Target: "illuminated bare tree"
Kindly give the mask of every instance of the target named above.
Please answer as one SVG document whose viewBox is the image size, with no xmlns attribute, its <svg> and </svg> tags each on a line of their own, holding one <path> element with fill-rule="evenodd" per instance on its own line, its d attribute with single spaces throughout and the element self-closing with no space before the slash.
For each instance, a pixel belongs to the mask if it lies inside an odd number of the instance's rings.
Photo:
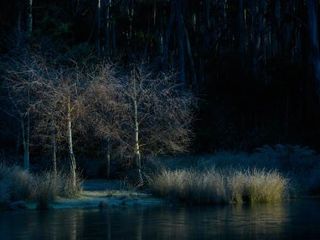
<svg viewBox="0 0 320 240">
<path fill-rule="evenodd" d="M 146 72 L 142 67 L 136 67 L 128 74 L 124 74 L 122 70 L 115 74 L 115 68 L 107 64 L 101 64 L 96 69 L 89 71 L 91 80 L 87 88 L 84 98 L 85 99 L 87 124 L 91 125 L 96 135 L 101 138 L 106 142 L 107 170 L 107 175 L 110 176 L 110 155 L 112 145 L 116 145 L 118 149 L 112 149 L 114 152 L 121 153 L 119 155 L 133 159 L 138 170 L 139 181 L 138 185 L 143 185 L 142 168 L 142 160 L 144 156 L 152 154 L 153 155 L 164 153 L 173 153 L 182 152 L 186 150 L 190 142 L 191 132 L 190 127 L 193 119 L 192 112 L 193 99 L 191 94 L 185 91 L 179 86 L 175 84 L 175 79 L 173 75 L 159 74 L 158 75 Z"/>
<path fill-rule="evenodd" d="M 77 175 L 77 165 L 74 150 L 74 143 L 73 139 L 74 131 L 74 126 L 79 119 L 84 115 L 82 98 L 84 78 L 81 70 L 76 68 L 74 69 L 69 69 L 49 70 L 46 76 L 42 79 L 43 89 L 38 93 L 41 104 L 38 108 L 38 118 L 37 127 L 41 133 L 41 131 L 47 133 L 46 135 L 50 137 L 51 141 L 52 155 L 53 169 L 56 174 L 57 170 L 57 151 L 58 147 L 56 143 L 61 142 L 66 143 L 68 147 L 68 153 L 70 161 L 70 169 L 73 181 L 73 186 L 76 187 Z"/>
<path fill-rule="evenodd" d="M 57 106 L 55 114 L 56 122 L 55 120 L 54 124 L 57 130 L 57 123 L 65 125 L 60 127 L 61 128 L 66 130 L 66 134 L 70 164 L 70 168 L 72 176 L 73 182 L 73 186 L 76 187 L 76 183 L 77 175 L 76 177 L 77 168 L 76 157 L 75 159 L 73 138 L 74 124 L 78 118 L 79 119 L 83 112 L 82 95 L 81 97 L 83 80 L 81 71 L 77 71 L 69 73 L 66 71 L 60 71 L 58 80 L 59 81 L 53 90 L 52 95 L 52 100 L 57 102 L 53 105 Z"/>
<path fill-rule="evenodd" d="M 122 94 L 124 94 L 126 102 L 125 105 L 129 107 L 124 116 L 127 120 L 122 122 L 126 135 L 123 139 L 127 141 L 133 150 L 135 162 L 138 169 L 139 177 L 139 182 L 142 186 L 143 180 L 141 171 L 142 165 L 142 154 L 176 153 L 185 151 L 190 143 L 191 131 L 190 129 L 193 118 L 192 110 L 193 100 L 192 95 L 184 90 L 181 86 L 175 84 L 174 76 L 162 74 L 156 75 L 146 71 L 143 67 L 134 67 L 128 77 L 122 80 Z"/>
<path fill-rule="evenodd" d="M 94 134 L 104 142 L 107 164 L 107 176 L 109 179 L 111 172 L 110 173 L 111 157 L 111 152 L 122 151 L 121 147 L 117 149 L 112 149 L 115 142 L 119 147 L 119 143 L 122 142 L 123 129 L 121 127 L 124 120 L 125 120 L 124 115 L 127 109 L 124 103 L 121 93 L 121 85 L 115 75 L 115 70 L 113 66 L 109 64 L 101 64 L 90 70 L 89 78 L 87 78 L 90 82 L 84 95 L 84 102 L 86 114 L 86 123 L 90 128 L 94 128 Z"/>
<path fill-rule="evenodd" d="M 42 87 L 41 79 L 39 79 L 42 68 L 41 59 L 27 54 L 24 54 L 17 59 L 7 59 L 7 71 L 5 85 L 8 91 L 8 98 L 11 104 L 9 109 L 5 110 L 7 114 L 16 119 L 20 126 L 23 149 L 23 165 L 26 170 L 29 170 L 30 164 L 30 149 L 31 127 L 31 123 L 32 115 L 39 104 L 41 100 L 38 98 L 37 93 Z"/>
</svg>

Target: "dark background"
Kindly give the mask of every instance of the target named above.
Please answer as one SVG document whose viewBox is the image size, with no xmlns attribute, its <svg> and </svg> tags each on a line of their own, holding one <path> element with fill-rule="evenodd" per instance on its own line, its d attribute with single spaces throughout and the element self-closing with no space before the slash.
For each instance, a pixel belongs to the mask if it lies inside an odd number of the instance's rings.
<svg viewBox="0 0 320 240">
<path fill-rule="evenodd" d="M 0 54 L 4 56 L 17 48 L 27 47 L 63 61 L 70 58 L 80 61 L 84 59 L 108 59 L 125 66 L 132 62 L 143 61 L 152 65 L 155 71 L 165 71 L 174 69 L 179 72 L 178 77 L 182 84 L 193 91 L 200 101 L 194 125 L 195 134 L 192 152 L 211 152 L 218 149 L 250 151 L 264 144 L 285 143 L 306 145 L 320 149 L 319 132 L 320 108 L 317 93 L 317 86 L 313 72 L 312 58 L 315 50 L 310 45 L 310 24 L 317 27 L 317 22 L 312 23 L 309 19 L 308 4 L 312 1 L 292 0 L 205 0 L 201 1 L 181 0 L 162 1 L 156 0 L 113 0 L 111 6 L 109 0 L 101 0 L 100 15 L 95 0 L 33 0 L 33 31 L 30 39 L 23 41 L 21 36 L 26 29 L 26 20 L 28 16 L 27 1 L 8 0 L 0 2 Z M 18 149 L 17 142 L 17 127 L 10 117 L 1 111 L 0 132 L 0 147 L 5 151 Z M 318 1 L 313 1 L 315 5 L 318 14 Z M 1 69 L 2 74 L 6 69 Z"/>
</svg>

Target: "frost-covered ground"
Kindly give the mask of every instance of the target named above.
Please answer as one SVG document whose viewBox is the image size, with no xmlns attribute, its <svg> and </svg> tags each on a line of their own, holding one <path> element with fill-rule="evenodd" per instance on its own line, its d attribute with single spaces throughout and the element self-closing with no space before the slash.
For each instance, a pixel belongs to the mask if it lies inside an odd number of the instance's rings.
<svg viewBox="0 0 320 240">
<path fill-rule="evenodd" d="M 133 206 L 140 206 L 144 207 L 153 206 L 157 206 L 162 204 L 165 202 L 163 200 L 153 197 L 151 194 L 138 191 L 137 190 L 128 188 L 123 182 L 119 181 L 93 180 L 88 180 L 83 182 L 83 190 L 78 198 L 70 199 L 63 198 L 59 198 L 50 204 L 50 209 L 67 209 L 104 208 L 110 207 Z M 37 204 L 33 203 L 29 203 L 28 206 L 29 209 L 35 209 Z"/>
</svg>

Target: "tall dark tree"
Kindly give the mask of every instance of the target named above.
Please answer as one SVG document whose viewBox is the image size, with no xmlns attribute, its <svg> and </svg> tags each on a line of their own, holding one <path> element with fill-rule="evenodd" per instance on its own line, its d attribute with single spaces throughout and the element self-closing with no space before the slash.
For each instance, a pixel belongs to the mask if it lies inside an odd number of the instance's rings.
<svg viewBox="0 0 320 240">
<path fill-rule="evenodd" d="M 319 43 L 318 22 L 318 1 L 314 0 L 309 0 L 307 1 L 308 13 L 308 17 L 309 29 L 310 39 L 311 55 L 311 59 L 314 77 L 315 78 L 318 94 L 320 94 L 320 89 L 319 91 L 320 85 L 320 58 Z"/>
</svg>

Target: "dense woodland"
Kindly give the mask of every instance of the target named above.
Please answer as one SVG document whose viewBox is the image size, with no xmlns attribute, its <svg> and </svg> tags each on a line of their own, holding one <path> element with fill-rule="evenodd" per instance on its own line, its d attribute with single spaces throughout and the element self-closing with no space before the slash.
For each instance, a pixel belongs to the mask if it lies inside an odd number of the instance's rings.
<svg viewBox="0 0 320 240">
<path fill-rule="evenodd" d="M 136 126 L 116 127 L 119 122 L 135 119 L 129 116 L 135 110 L 118 109 L 116 114 L 112 114 L 118 106 L 104 106 L 93 101 L 95 97 L 108 101 L 98 94 L 104 91 L 110 91 L 116 95 L 106 94 L 120 103 L 123 96 L 136 95 L 126 86 L 135 79 L 149 79 L 150 73 L 157 84 L 151 83 L 146 84 L 148 95 L 168 89 L 175 84 L 179 87 L 171 95 L 175 101 L 171 102 L 166 98 L 150 97 L 148 103 L 156 107 L 158 118 L 150 119 L 143 136 L 156 136 L 159 129 L 151 129 L 155 122 L 170 127 L 172 134 L 146 138 L 149 145 L 145 152 L 181 152 L 189 146 L 189 150 L 195 152 L 212 152 L 219 149 L 252 150 L 264 144 L 288 143 L 306 145 L 319 148 L 320 120 L 319 90 L 320 72 L 319 29 L 319 0 L 201 0 L 197 1 L 183 0 L 68 0 L 61 1 L 43 0 L 13 0 L 0 2 L 1 104 L 1 146 L 3 155 L 22 154 L 27 147 L 35 160 L 44 151 L 51 156 L 52 141 L 56 141 L 62 150 L 74 154 L 64 135 L 68 126 L 61 126 L 52 120 L 57 118 L 68 124 L 68 109 L 59 113 L 52 110 L 73 104 L 80 109 L 74 116 L 79 122 L 75 137 L 77 142 L 74 152 L 95 157 L 111 147 L 117 149 L 120 143 L 133 141 L 134 137 L 112 132 L 110 128 L 125 131 Z M 22 126 L 16 116 L 12 118 L 12 93 L 28 98 L 30 89 L 17 85 L 9 79 L 31 79 L 26 73 L 30 70 L 38 88 L 45 91 L 34 90 L 33 97 L 48 91 L 50 96 L 41 97 L 47 101 L 40 109 L 33 104 L 37 116 L 26 121 L 26 113 L 19 114 L 24 120 Z M 120 91 L 117 84 L 108 84 L 115 89 L 103 89 L 99 76 L 104 71 L 116 78 L 121 78 Z M 178 115 L 167 118 L 160 116 L 162 106 L 172 106 L 170 111 Z M 46 133 L 55 131 L 56 140 L 43 139 L 43 128 Z M 94 114 L 83 114 L 89 106 L 95 106 Z M 76 97 L 80 95 L 87 97 L 82 105 Z M 79 79 L 80 85 L 76 86 L 67 79 Z M 102 107 L 107 107 L 112 116 L 100 116 L 107 111 Z M 185 126 L 192 124 L 193 135 L 189 133 Z M 126 148 L 122 147 L 117 153 L 125 156 Z M 20 97 L 18 105 L 24 105 L 26 100 Z M 91 122 L 94 130 L 84 126 Z M 188 111 L 191 105 L 194 110 L 193 115 Z M 133 143 L 134 153 L 140 152 Z M 30 134 L 30 139 L 25 140 L 26 134 Z M 57 84 L 52 92 L 51 84 Z M 170 143 L 161 140 L 171 138 Z M 94 76 L 95 81 L 86 81 Z M 56 79 L 47 83 L 45 79 Z M 21 128 L 25 128 L 25 133 L 21 134 Z M 122 107 L 127 106 L 124 98 Z M 102 118 L 107 122 L 95 121 Z M 144 73 L 144 65 L 149 73 Z M 182 108 L 177 112 L 177 105 Z"/>
</svg>

